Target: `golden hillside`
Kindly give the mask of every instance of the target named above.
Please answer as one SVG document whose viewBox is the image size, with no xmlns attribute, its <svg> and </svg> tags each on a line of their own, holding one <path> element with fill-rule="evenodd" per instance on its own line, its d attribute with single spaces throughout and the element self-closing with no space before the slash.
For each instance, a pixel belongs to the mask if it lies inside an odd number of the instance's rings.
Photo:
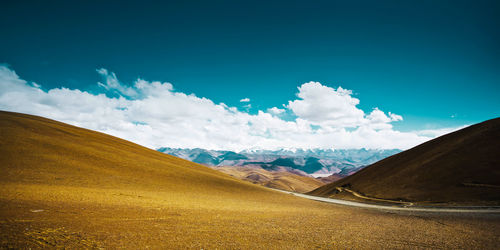
<svg viewBox="0 0 500 250">
<path fill-rule="evenodd" d="M 263 187 L 242 181 L 203 166 L 160 153 L 114 137 L 35 116 L 0 111 L 0 248 L 157 248 L 209 248 L 262 248 L 380 248 L 424 247 L 441 248 L 493 248 L 497 246 L 500 229 L 498 218 L 436 216 L 397 214 L 350 208 L 306 200 L 270 190 Z"/>
</svg>

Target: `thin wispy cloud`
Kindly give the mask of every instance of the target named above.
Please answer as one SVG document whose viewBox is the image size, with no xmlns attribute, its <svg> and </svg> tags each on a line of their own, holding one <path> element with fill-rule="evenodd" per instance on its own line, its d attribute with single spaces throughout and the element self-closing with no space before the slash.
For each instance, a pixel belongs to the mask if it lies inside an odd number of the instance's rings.
<svg viewBox="0 0 500 250">
<path fill-rule="evenodd" d="M 333 88 L 317 82 L 304 83 L 297 88 L 297 99 L 291 100 L 281 108 L 272 107 L 264 111 L 260 110 L 255 114 L 221 103 L 215 103 L 207 98 L 175 91 L 171 83 L 138 79 L 130 86 L 123 84 L 115 74 L 104 69 L 98 69 L 97 73 L 103 77 L 103 81 L 96 83 L 101 87 L 98 95 L 77 89 L 57 88 L 44 91 L 39 84 L 27 82 L 6 66 L 0 66 L 0 109 L 38 115 L 120 137 L 151 148 L 170 147 L 240 150 L 255 147 L 267 149 L 286 148 L 390 148 L 406 149 L 453 130 L 447 129 L 427 131 L 401 132 L 393 129 L 392 123 L 403 121 L 403 116 L 380 110 L 375 107 L 367 113 L 356 106 L 361 101 L 352 96 L 352 91 L 341 87 Z M 297 118 L 284 120 L 280 116 L 285 113 L 290 113 Z M 241 102 L 251 101 L 248 97 Z"/>
<path fill-rule="evenodd" d="M 271 107 L 273 108 L 269 108 L 268 107 L 267 112 L 271 114 L 278 115 L 283 113 L 287 110 L 283 109 L 282 109 L 275 107 Z"/>
</svg>

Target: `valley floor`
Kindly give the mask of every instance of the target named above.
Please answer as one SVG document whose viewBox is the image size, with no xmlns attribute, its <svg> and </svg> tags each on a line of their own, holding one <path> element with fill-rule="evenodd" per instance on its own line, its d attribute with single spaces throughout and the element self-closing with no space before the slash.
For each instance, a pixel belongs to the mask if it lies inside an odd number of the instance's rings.
<svg viewBox="0 0 500 250">
<path fill-rule="evenodd" d="M 88 196 L 71 193 L 64 202 L 48 201 L 40 199 L 29 199 L 25 196 L 15 198 L 10 195 L 0 195 L 0 248 L 45 248 L 49 247 L 84 248 L 192 248 L 200 249 L 231 248 L 250 248 L 254 249 L 285 248 L 307 249 L 316 248 L 400 248 L 493 249 L 497 248 L 500 241 L 500 215 L 462 215 L 411 213 L 373 211 L 311 201 L 285 194 L 278 194 L 278 203 L 271 206 L 257 203 L 252 206 L 245 204 L 241 207 L 231 205 L 207 208 L 202 204 L 197 207 L 176 207 L 171 205 L 167 199 L 161 202 L 148 201 L 148 193 L 123 190 L 107 190 L 100 194 L 110 202 L 98 202 L 90 200 Z M 47 195 L 41 186 L 40 194 Z"/>
</svg>

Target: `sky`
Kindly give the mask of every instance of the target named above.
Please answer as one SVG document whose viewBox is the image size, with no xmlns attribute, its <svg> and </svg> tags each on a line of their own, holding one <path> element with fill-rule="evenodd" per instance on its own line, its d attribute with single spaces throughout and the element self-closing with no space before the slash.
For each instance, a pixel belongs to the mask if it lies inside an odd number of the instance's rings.
<svg viewBox="0 0 500 250">
<path fill-rule="evenodd" d="M 445 133 L 479 122 L 500 116 L 500 1 L 168 1 L 11 1 L 2 4 L 0 54 L 0 109 L 39 115 L 121 137 L 152 148 L 167 146 L 240 150 L 253 147 L 268 148 L 298 147 L 309 148 L 392 148 L 406 149 Z"/>
</svg>

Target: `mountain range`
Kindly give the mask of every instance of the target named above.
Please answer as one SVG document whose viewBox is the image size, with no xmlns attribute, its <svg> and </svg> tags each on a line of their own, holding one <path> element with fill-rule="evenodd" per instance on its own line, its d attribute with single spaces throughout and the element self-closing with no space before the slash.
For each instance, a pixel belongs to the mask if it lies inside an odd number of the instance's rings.
<svg viewBox="0 0 500 250">
<path fill-rule="evenodd" d="M 312 149 L 307 149 L 253 150 L 244 150 L 239 152 L 218 150 L 210 150 L 198 148 L 191 149 L 162 147 L 156 150 L 161 152 L 208 166 L 242 166 L 259 167 L 268 170 L 275 170 L 279 168 L 284 167 L 297 174 L 310 175 L 317 177 L 325 177 L 333 174 L 337 174 L 341 176 L 348 176 L 358 171 L 368 165 L 395 154 L 402 151 L 398 149 Z"/>
</svg>

